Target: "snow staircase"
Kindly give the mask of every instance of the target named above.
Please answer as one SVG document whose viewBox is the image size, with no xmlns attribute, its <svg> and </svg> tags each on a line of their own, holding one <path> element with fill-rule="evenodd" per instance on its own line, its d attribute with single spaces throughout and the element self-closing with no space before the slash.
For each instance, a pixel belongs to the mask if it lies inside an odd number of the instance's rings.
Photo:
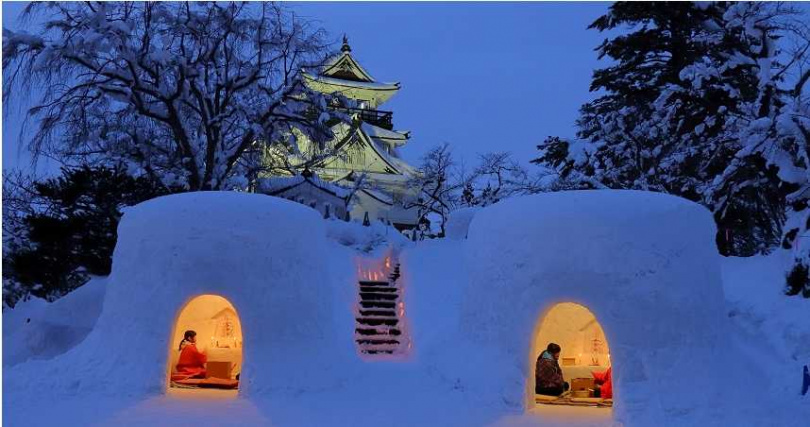
<svg viewBox="0 0 810 427">
<path fill-rule="evenodd" d="M 410 341 L 405 332 L 404 317 L 404 305 L 401 284 L 398 280 L 401 276 L 399 262 L 394 260 L 392 255 L 387 255 L 381 264 L 365 262 L 367 268 L 360 267 L 358 282 L 359 288 L 359 295 L 356 319 L 355 340 L 360 354 L 370 359 L 382 359 L 404 355 L 410 347 Z"/>
</svg>

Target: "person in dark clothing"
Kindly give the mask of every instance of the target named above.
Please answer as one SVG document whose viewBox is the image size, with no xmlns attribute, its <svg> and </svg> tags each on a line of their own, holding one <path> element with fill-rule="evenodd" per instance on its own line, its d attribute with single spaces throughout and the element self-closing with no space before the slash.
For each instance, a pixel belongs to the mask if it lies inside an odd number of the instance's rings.
<svg viewBox="0 0 810 427">
<path fill-rule="evenodd" d="M 557 344 L 553 343 L 549 343 L 546 350 L 541 353 L 536 362 L 536 368 L 535 377 L 536 381 L 535 390 L 536 394 L 555 396 L 559 396 L 569 389 L 569 384 L 564 381 L 561 369 L 558 362 L 561 352 L 561 347 Z"/>
</svg>

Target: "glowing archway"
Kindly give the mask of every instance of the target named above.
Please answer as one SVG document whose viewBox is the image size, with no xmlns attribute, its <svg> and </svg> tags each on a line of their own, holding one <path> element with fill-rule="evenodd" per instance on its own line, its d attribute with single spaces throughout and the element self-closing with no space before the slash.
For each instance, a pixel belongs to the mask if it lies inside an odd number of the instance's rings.
<svg viewBox="0 0 810 427">
<path fill-rule="evenodd" d="M 610 351 L 604 331 L 593 313 L 583 305 L 569 302 L 562 302 L 551 307 L 536 327 L 532 342 L 530 360 L 530 377 L 528 383 L 528 391 L 532 397 L 530 407 L 535 403 L 534 394 L 534 381 L 535 361 L 547 347 L 549 343 L 557 343 L 562 349 L 559 361 L 565 381 L 572 383 L 572 379 L 578 378 L 593 379 L 592 372 L 603 372 L 611 367 Z"/>
<path fill-rule="evenodd" d="M 224 379 L 235 379 L 242 369 L 242 329 L 238 313 L 232 304 L 225 298 L 216 295 L 204 294 L 191 299 L 181 310 L 178 315 L 172 330 L 168 356 L 167 379 L 171 378 L 180 354 L 179 345 L 183 338 L 185 331 L 192 330 L 196 332 L 197 349 L 207 354 L 207 368 L 209 377 Z M 167 385 L 172 386 L 171 381 L 167 380 Z"/>
</svg>

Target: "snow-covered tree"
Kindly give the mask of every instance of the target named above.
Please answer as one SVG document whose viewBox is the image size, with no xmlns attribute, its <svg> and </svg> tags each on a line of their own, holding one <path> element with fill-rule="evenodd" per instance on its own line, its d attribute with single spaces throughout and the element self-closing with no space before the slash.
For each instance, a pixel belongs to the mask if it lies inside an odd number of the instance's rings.
<svg viewBox="0 0 810 427">
<path fill-rule="evenodd" d="M 577 140 L 570 140 L 556 136 L 550 136 L 537 146 L 540 155 L 530 162 L 542 166 L 541 174 L 547 177 L 550 182 L 547 186 L 547 191 L 556 191 L 597 188 L 602 189 L 608 188 L 595 177 L 591 159 L 595 150 L 595 146 L 587 141 Z"/>
<path fill-rule="evenodd" d="M 522 164 L 518 162 L 507 152 L 490 152 L 479 156 L 480 163 L 466 180 L 464 191 L 469 193 L 462 200 L 471 199 L 464 204 L 471 206 L 487 206 L 512 196 L 537 193 L 544 189 Z"/>
<path fill-rule="evenodd" d="M 63 170 L 60 177 L 39 181 L 32 181 L 28 179 L 9 179 L 4 182 L 4 205 L 11 204 L 14 214 L 3 218 L 4 233 L 3 237 L 4 251 L 3 260 L 4 304 L 10 306 L 30 294 L 42 298 L 55 299 L 85 283 L 91 275 L 109 275 L 113 251 L 117 238 L 117 227 L 124 208 L 167 193 L 181 191 L 177 188 L 170 189 L 145 177 L 131 178 L 122 168 L 86 167 Z"/>
<path fill-rule="evenodd" d="M 691 136 L 700 121 L 700 113 L 694 110 L 691 100 L 681 99 L 666 107 L 657 104 L 664 90 L 671 85 L 684 85 L 680 77 L 681 69 L 706 53 L 708 35 L 712 34 L 720 14 L 716 7 L 700 8 L 691 3 L 617 2 L 611 6 L 607 14 L 596 20 L 589 28 L 606 31 L 629 26 L 633 31 L 606 40 L 597 48 L 600 58 L 608 57 L 614 62 L 611 66 L 594 71 L 591 91 L 603 90 L 605 94 L 583 106 L 578 122 L 579 138 L 591 142 L 596 148 L 590 158 L 593 177 L 610 188 L 633 188 L 654 191 L 674 192 L 696 198 L 700 167 L 694 162 L 701 158 L 697 142 Z"/>
<path fill-rule="evenodd" d="M 429 217 L 435 215 L 439 217 L 436 237 L 444 237 L 446 221 L 450 212 L 457 203 L 458 193 L 463 184 L 456 175 L 455 164 L 449 144 L 445 143 L 432 149 L 425 154 L 418 169 L 420 173 L 409 181 L 408 186 L 413 192 L 414 196 L 408 200 L 403 201 L 403 207 L 407 209 L 417 208 L 419 224 L 430 224 Z M 423 230 L 418 234 L 421 239 L 427 234 L 431 234 L 430 230 Z"/>
<path fill-rule="evenodd" d="M 610 57 L 615 64 L 595 71 L 591 88 L 606 93 L 582 107 L 577 141 L 550 138 L 538 147 L 541 152 L 536 162 L 560 175 L 559 187 L 587 187 L 629 188 L 671 193 L 706 205 L 715 215 L 718 225 L 718 244 L 722 253 L 741 255 L 765 252 L 779 240 L 784 215 L 786 188 L 760 153 L 741 151 L 746 144 L 740 133 L 740 123 L 756 118 L 758 113 L 751 107 L 771 90 L 762 85 L 758 70 L 762 53 L 757 40 L 741 36 L 743 28 L 734 23 L 735 3 L 674 3 L 617 2 L 590 27 L 602 31 L 628 27 L 630 32 L 606 40 L 598 49 L 600 55 Z M 783 5 L 746 4 L 759 8 L 759 20 L 773 22 L 774 17 L 784 15 Z M 770 61 L 767 70 L 778 66 L 778 61 Z M 752 183 L 758 187 L 755 192 L 749 188 Z"/>
<path fill-rule="evenodd" d="M 549 170 L 563 186 L 584 187 L 635 188 L 672 193 L 704 204 L 714 213 L 718 226 L 718 246 L 724 254 L 748 255 L 771 250 L 781 239 L 782 247 L 793 250 L 797 259 L 787 278 L 787 293 L 810 295 L 809 283 L 810 247 L 801 240 L 807 238 L 810 219 L 810 106 L 806 89 L 810 76 L 810 27 L 803 12 L 789 4 L 752 2 L 726 3 L 614 3 L 609 12 L 591 26 L 604 31 L 628 24 L 631 32 L 605 41 L 598 50 L 616 61 L 613 66 L 595 72 L 592 88 L 604 90 L 606 94 L 583 106 L 577 141 L 551 137 L 538 146 L 541 155 L 534 161 Z"/>
<path fill-rule="evenodd" d="M 2 223 L 4 251 L 7 251 L 11 247 L 22 245 L 28 239 L 25 227 L 25 217 L 36 212 L 39 202 L 34 186 L 35 177 L 18 170 L 9 169 L 3 171 L 2 202 Z"/>
<path fill-rule="evenodd" d="M 37 205 L 37 194 L 34 188 L 34 177 L 17 170 L 3 171 L 2 200 L 2 223 L 3 237 L 2 242 L 3 258 L 2 262 L 3 282 L 3 307 L 12 306 L 19 300 L 26 298 L 30 291 L 26 285 L 17 280 L 14 274 L 10 254 L 31 249 L 32 245 L 30 239 L 26 222 L 26 218 L 35 212 Z"/>
<path fill-rule="evenodd" d="M 420 174 L 409 181 L 409 186 L 415 196 L 403 202 L 404 208 L 416 208 L 420 222 L 425 228 L 422 236 L 445 237 L 445 224 L 451 211 L 461 207 L 487 206 L 511 197 L 547 191 L 547 187 L 541 182 L 542 174 L 532 174 L 507 152 L 490 152 L 479 155 L 479 163 L 471 172 L 467 172 L 462 164 L 454 159 L 448 143 L 433 148 L 424 156 L 418 169 Z"/>
<path fill-rule="evenodd" d="M 55 156 L 68 164 L 125 162 L 131 170 L 161 178 L 165 183 L 185 185 L 189 190 L 223 189 L 232 185 L 245 186 L 245 177 L 259 157 L 245 154 L 259 151 L 258 146 L 284 141 L 297 151 L 297 134 L 321 144 L 331 137 L 327 98 L 307 89 L 300 75 L 303 68 L 320 64 L 325 56 L 324 32 L 278 5 L 269 3 L 205 2 L 47 2 L 30 4 L 25 13 L 41 13 L 45 23 L 37 34 L 4 30 L 3 45 L 4 93 L 7 100 L 23 94 L 32 86 L 42 90 L 42 96 L 28 114 L 38 127 L 30 143 L 34 154 Z"/>
<path fill-rule="evenodd" d="M 762 186 L 756 180 L 740 181 L 733 178 L 747 167 L 745 159 L 758 156 L 773 170 L 786 194 L 786 221 L 782 243 L 783 248 L 794 250 L 795 262 L 787 279 L 787 294 L 801 293 L 810 298 L 810 281 L 807 277 L 807 267 L 810 263 L 810 248 L 801 239 L 807 239 L 810 217 L 810 122 L 810 102 L 807 85 L 810 80 L 810 29 L 806 14 L 790 5 L 778 3 L 735 3 L 729 6 L 724 16 L 726 32 L 751 46 L 749 50 L 740 52 L 724 61 L 710 62 L 703 60 L 695 66 L 714 70 L 739 65 L 749 68 L 756 76 L 757 96 L 750 100 L 741 99 L 739 110 L 744 113 L 727 119 L 726 134 L 739 140 L 739 148 L 733 160 L 715 181 L 715 189 L 731 183 L 738 188 L 752 192 L 762 191 Z M 736 88 L 724 86 L 720 89 L 731 92 Z M 806 279 L 799 280 L 802 273 Z"/>
</svg>

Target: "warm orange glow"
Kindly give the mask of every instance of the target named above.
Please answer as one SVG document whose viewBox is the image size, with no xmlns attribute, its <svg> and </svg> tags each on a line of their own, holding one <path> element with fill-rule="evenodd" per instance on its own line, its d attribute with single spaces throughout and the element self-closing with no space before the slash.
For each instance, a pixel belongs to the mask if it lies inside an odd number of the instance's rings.
<svg viewBox="0 0 810 427">
<path fill-rule="evenodd" d="M 209 362 L 226 363 L 230 368 L 230 378 L 233 379 L 241 372 L 242 366 L 243 337 L 240 319 L 235 307 L 226 299 L 220 296 L 207 294 L 198 296 L 190 300 L 181 310 L 174 325 L 169 345 L 168 368 L 169 374 L 174 371 L 180 352 L 178 348 L 186 330 L 192 330 L 196 332 L 196 345 L 198 350 L 206 354 Z"/>
<path fill-rule="evenodd" d="M 404 302 L 400 300 L 402 293 L 402 282 L 399 278 L 399 266 L 395 256 L 389 251 L 383 258 L 356 258 L 358 289 L 358 298 L 355 305 L 357 324 L 355 332 L 356 347 L 359 357 L 365 360 L 396 360 L 407 354 L 411 347 L 411 343 L 407 329 Z M 376 283 L 359 283 L 361 282 L 378 282 Z"/>
<path fill-rule="evenodd" d="M 538 323 L 534 333 L 532 349 L 529 360 L 528 371 L 534 376 L 535 362 L 538 357 L 545 349 L 549 343 L 557 343 L 561 348 L 560 363 L 564 379 L 570 383 L 573 379 L 593 379 L 593 372 L 604 372 L 612 365 L 606 336 L 602 327 L 592 312 L 584 306 L 575 303 L 563 302 L 553 306 Z M 535 405 L 534 379 L 530 377 L 527 383 L 527 396 L 531 406 Z"/>
</svg>

